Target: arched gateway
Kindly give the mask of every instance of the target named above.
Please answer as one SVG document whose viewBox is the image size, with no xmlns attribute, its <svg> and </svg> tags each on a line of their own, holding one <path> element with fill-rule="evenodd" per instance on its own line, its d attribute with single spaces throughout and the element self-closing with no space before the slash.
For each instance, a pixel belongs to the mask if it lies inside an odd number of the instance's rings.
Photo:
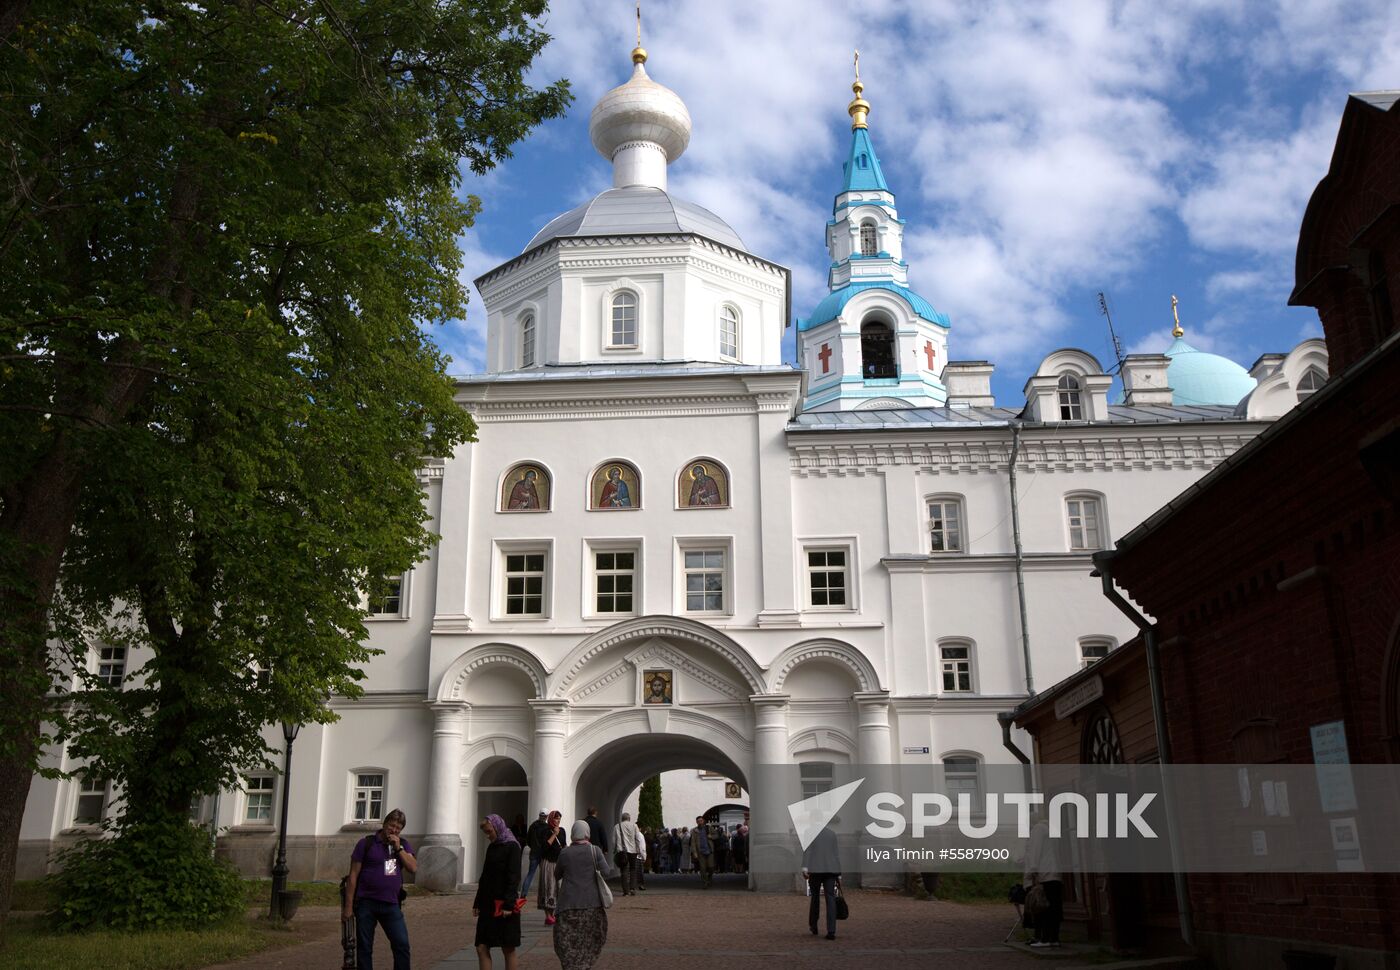
<svg viewBox="0 0 1400 970">
<path fill-rule="evenodd" d="M 831 729 L 889 757 L 888 697 L 878 689 L 876 674 L 857 650 L 828 639 L 786 648 L 766 670 L 738 642 L 703 623 L 676 616 L 644 616 L 620 622 L 581 641 L 550 671 L 529 651 L 511 644 L 491 643 L 465 649 L 445 668 L 430 706 L 435 717 L 428 794 L 428 830 L 420 857 L 419 882 L 431 888 L 452 887 L 463 879 L 465 861 L 480 857 L 475 823 L 482 805 L 504 804 L 508 794 L 499 783 L 503 763 L 521 767 L 528 793 L 510 803 L 524 803 L 527 820 L 545 808 L 559 808 L 567 819 L 581 817 L 596 804 L 606 820 L 616 820 L 629 794 L 646 778 L 670 769 L 693 768 L 718 772 L 748 788 L 755 765 L 849 756 L 819 749 L 789 725 L 790 695 L 777 691 L 806 664 L 852 700 L 846 724 L 830 723 Z M 843 719 L 828 709 L 822 712 L 827 723 Z"/>
</svg>

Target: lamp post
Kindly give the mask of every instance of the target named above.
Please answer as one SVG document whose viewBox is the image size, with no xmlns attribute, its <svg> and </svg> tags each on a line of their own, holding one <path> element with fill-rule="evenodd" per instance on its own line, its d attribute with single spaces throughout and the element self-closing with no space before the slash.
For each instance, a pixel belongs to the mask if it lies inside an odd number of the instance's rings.
<svg viewBox="0 0 1400 970">
<path fill-rule="evenodd" d="M 290 723 L 284 721 L 281 726 L 285 742 L 284 753 L 284 766 L 281 805 L 280 827 L 276 859 L 272 873 L 272 891 L 270 907 L 270 918 L 276 921 L 280 916 L 280 897 L 286 886 L 288 871 L 286 859 L 286 843 L 292 747 L 300 728 L 300 723 Z"/>
</svg>

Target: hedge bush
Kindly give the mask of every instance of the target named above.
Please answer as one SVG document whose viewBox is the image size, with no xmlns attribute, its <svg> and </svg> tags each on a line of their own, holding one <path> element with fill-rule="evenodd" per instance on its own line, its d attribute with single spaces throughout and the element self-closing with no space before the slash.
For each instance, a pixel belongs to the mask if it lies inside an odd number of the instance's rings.
<svg viewBox="0 0 1400 970">
<path fill-rule="evenodd" d="M 53 879 L 54 907 L 48 914 L 52 927 L 69 931 L 105 928 L 128 930 L 205 927 L 243 910 L 243 881 L 231 865 L 212 857 L 207 832 L 187 824 L 160 826 L 144 824 L 121 830 L 111 838 L 92 838 L 60 855 L 62 869 Z"/>
</svg>

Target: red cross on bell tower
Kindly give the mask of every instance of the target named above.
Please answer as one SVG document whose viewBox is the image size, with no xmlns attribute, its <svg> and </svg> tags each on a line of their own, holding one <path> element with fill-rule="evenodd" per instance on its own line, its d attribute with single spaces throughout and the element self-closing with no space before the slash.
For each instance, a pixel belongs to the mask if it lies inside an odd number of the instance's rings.
<svg viewBox="0 0 1400 970">
<path fill-rule="evenodd" d="M 927 361 L 927 369 L 933 370 L 934 366 L 934 361 L 936 353 L 931 341 L 926 340 L 923 348 Z"/>
<path fill-rule="evenodd" d="M 832 352 L 828 344 L 823 343 L 820 352 L 816 355 L 820 361 L 822 366 L 822 373 L 829 373 L 829 362 L 832 355 Z"/>
</svg>

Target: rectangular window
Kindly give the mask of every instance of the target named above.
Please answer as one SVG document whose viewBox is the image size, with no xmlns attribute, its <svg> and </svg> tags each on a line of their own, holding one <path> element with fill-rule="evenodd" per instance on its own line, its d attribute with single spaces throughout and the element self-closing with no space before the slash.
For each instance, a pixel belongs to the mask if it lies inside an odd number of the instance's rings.
<svg viewBox="0 0 1400 970">
<path fill-rule="evenodd" d="M 1077 498 L 1067 500 L 1068 523 L 1070 536 L 1070 548 L 1074 551 L 1096 551 L 1102 549 L 1099 508 L 1098 500 L 1091 498 Z"/>
<path fill-rule="evenodd" d="M 632 551 L 602 551 L 594 553 L 595 607 L 596 613 L 614 613 L 629 614 L 634 612 L 634 587 L 636 575 L 636 553 Z"/>
<path fill-rule="evenodd" d="M 96 825 L 101 823 L 104 817 L 108 793 L 108 785 L 105 779 L 88 776 L 80 777 L 73 822 L 77 825 Z"/>
<path fill-rule="evenodd" d="M 827 762 L 810 762 L 799 765 L 799 775 L 804 799 L 811 798 L 831 790 L 834 786 L 834 768 L 832 764 Z"/>
<path fill-rule="evenodd" d="M 724 550 L 710 549 L 706 550 L 686 550 L 683 554 L 683 563 L 685 582 L 685 609 L 690 612 L 722 612 L 725 608 L 726 555 Z"/>
<path fill-rule="evenodd" d="M 372 591 L 370 599 L 370 614 L 378 616 L 402 616 L 402 606 L 403 577 L 401 576 L 384 577 L 376 588 Z"/>
<path fill-rule="evenodd" d="M 123 681 L 125 672 L 127 650 L 126 646 L 104 646 L 99 649 L 98 680 L 109 687 L 120 687 Z"/>
<path fill-rule="evenodd" d="M 940 648 L 941 660 L 942 688 L 944 692 L 972 692 L 971 657 L 971 647 L 966 645 L 947 645 Z"/>
<path fill-rule="evenodd" d="M 810 605 L 816 608 L 845 607 L 849 605 L 847 573 L 847 549 L 816 549 L 806 551 L 809 600 Z"/>
<path fill-rule="evenodd" d="M 355 821 L 377 821 L 382 818 L 384 801 L 385 775 L 381 773 L 357 773 L 353 805 L 353 817 Z"/>
<path fill-rule="evenodd" d="M 930 501 L 928 505 L 931 551 L 935 553 L 961 552 L 963 548 L 960 501 L 955 500 L 940 499 Z"/>
<path fill-rule="evenodd" d="M 268 774 L 245 776 L 244 783 L 246 796 L 244 816 L 244 822 L 248 824 L 270 824 L 273 819 L 273 801 L 275 789 L 275 776 Z"/>
<path fill-rule="evenodd" d="M 956 809 L 959 794 L 968 793 L 975 811 L 981 812 L 978 761 L 973 757 L 955 757 L 943 758 L 944 776 L 946 792 Z"/>
<path fill-rule="evenodd" d="M 542 616 L 544 612 L 544 589 L 546 554 L 542 552 L 508 553 L 505 558 L 505 613 L 512 616 Z"/>
</svg>

